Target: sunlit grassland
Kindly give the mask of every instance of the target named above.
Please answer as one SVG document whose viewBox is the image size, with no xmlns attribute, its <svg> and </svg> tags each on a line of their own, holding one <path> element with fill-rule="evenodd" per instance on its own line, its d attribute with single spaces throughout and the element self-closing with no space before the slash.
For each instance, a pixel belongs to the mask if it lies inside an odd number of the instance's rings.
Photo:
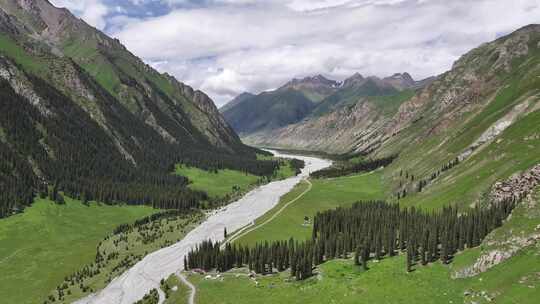
<svg viewBox="0 0 540 304">
<path fill-rule="evenodd" d="M 66 205 L 59 205 L 47 200 L 37 199 L 33 205 L 25 209 L 24 213 L 0 220 L 0 278 L 0 298 L 3 303 L 41 303 L 51 290 L 57 286 L 63 280 L 65 276 L 77 270 L 84 265 L 93 261 L 95 257 L 97 244 L 119 224 L 132 222 L 137 219 L 151 214 L 157 211 L 149 207 L 137 206 L 110 206 L 92 203 L 88 207 L 77 201 L 66 198 Z"/>
</svg>

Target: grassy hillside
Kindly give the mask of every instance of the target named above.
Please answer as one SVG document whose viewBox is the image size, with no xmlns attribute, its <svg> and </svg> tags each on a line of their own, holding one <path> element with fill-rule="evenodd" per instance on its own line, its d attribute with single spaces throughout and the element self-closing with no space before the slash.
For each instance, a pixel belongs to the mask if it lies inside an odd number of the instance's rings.
<svg viewBox="0 0 540 304">
<path fill-rule="evenodd" d="M 540 136 L 540 111 L 535 111 L 522 118 L 503 132 L 497 139 L 457 166 L 443 174 L 430 185 L 421 193 L 415 193 L 400 201 L 404 205 L 414 205 L 426 208 L 438 208 L 450 204 L 456 204 L 466 208 L 472 203 L 482 199 L 486 195 L 492 184 L 499 180 L 503 180 L 516 172 L 525 170 L 540 162 Z M 391 170 L 398 167 L 414 157 L 419 158 L 419 153 L 409 156 L 405 156 L 397 163 L 392 165 Z M 414 167 L 411 172 L 417 174 L 423 172 Z M 418 151 L 425 151 L 428 145 L 418 147 Z M 434 171 L 435 163 L 431 169 L 424 169 L 427 175 L 428 170 Z M 396 171 L 392 171 L 395 177 L 398 181 Z"/>
<path fill-rule="evenodd" d="M 374 80 L 368 79 L 365 81 L 358 85 L 352 85 L 341 89 L 323 100 L 313 111 L 313 116 L 321 116 L 339 108 L 353 105 L 363 98 L 370 96 L 387 96 L 398 95 L 400 92 L 395 88 L 389 85 L 378 83 Z"/>
<path fill-rule="evenodd" d="M 1 132 L 0 155 L 5 165 L 0 167 L 0 218 L 17 213 L 32 203 L 33 196 L 53 184 L 72 197 L 108 202 L 136 204 L 145 203 L 165 208 L 191 207 L 204 199 L 200 194 L 185 188 L 186 179 L 168 174 L 176 163 L 207 169 L 230 169 L 249 172 L 255 175 L 271 175 L 276 163 L 256 161 L 256 150 L 242 144 L 239 138 L 224 120 L 210 98 L 203 93 L 183 84 L 169 75 L 157 72 L 131 53 L 117 40 L 107 36 L 71 14 L 68 10 L 56 8 L 47 0 L 31 1 L 23 6 L 16 0 L 2 0 L 0 4 L 0 123 Z"/>
<path fill-rule="evenodd" d="M 399 157 L 385 172 L 386 187 L 392 189 L 393 195 L 406 189 L 409 195 L 400 202 L 405 205 L 416 205 L 428 208 L 437 208 L 449 204 L 456 204 L 465 208 L 473 203 L 481 201 L 493 183 L 540 162 L 539 146 L 540 142 L 540 53 L 540 26 L 531 25 L 471 51 L 455 63 L 454 68 L 441 76 L 421 93 L 403 104 L 394 120 L 394 126 L 389 127 L 392 133 L 379 149 L 374 152 L 374 157 L 398 153 Z M 456 157 L 462 159 L 461 163 L 430 181 L 421 194 L 416 191 L 419 179 L 427 179 Z M 401 170 L 415 176 L 415 181 L 407 180 L 400 176 Z M 519 52 L 519 48 L 525 48 L 527 52 Z M 504 130 L 500 134 L 495 130 Z"/>
<path fill-rule="evenodd" d="M 203 212 L 193 212 L 188 214 L 160 213 L 150 218 L 143 218 L 128 226 L 119 226 L 100 241 L 94 252 L 99 252 L 99 258 L 96 253 L 96 261 L 89 263 L 70 273 L 64 280 L 59 282 L 56 288 L 51 290 L 48 297 L 49 303 L 71 303 L 105 287 L 115 278 L 122 274 L 150 253 L 178 242 L 205 218 Z"/>
<path fill-rule="evenodd" d="M 38 199 L 31 207 L 27 208 L 25 212 L 0 221 L 0 289 L 0 298 L 7 303 L 41 303 L 52 289 L 53 289 L 68 275 L 94 260 L 97 244 L 119 224 L 128 223 L 157 211 L 147 207 L 110 206 L 93 203 L 86 206 L 77 201 L 66 198 L 66 205 L 57 205 L 50 201 Z"/>
</svg>

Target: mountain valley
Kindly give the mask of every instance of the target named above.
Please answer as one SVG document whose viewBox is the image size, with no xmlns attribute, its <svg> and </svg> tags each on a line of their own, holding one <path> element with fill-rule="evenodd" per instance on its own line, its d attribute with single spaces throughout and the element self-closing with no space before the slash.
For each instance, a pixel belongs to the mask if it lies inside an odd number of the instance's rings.
<svg viewBox="0 0 540 304">
<path fill-rule="evenodd" d="M 466 32 L 453 23 L 451 35 L 442 28 L 421 29 L 434 35 L 420 46 L 430 51 L 450 41 L 483 41 L 462 54 L 444 73 L 431 67 L 440 58 L 384 57 L 384 47 L 404 48 L 417 37 L 386 37 L 384 43 L 371 37 L 370 56 L 359 56 L 366 48 L 340 56 L 342 47 L 361 36 L 354 31 L 340 36 L 341 27 L 330 27 L 335 22 L 369 25 L 359 18 L 326 18 L 329 11 L 374 13 L 385 8 L 388 25 L 370 26 L 373 31 L 398 25 L 391 17 L 411 3 L 356 3 L 292 7 L 279 2 L 209 1 L 96 1 L 0 0 L 0 303 L 151 304 L 340 303 L 536 303 L 540 293 L 540 24 L 501 27 L 493 21 L 478 20 L 492 35 Z M 165 29 L 151 36 L 164 60 L 149 55 L 144 28 L 159 25 Z M 90 22 L 86 5 L 100 13 L 98 2 L 108 7 L 104 27 Z M 299 25 L 284 32 L 279 21 L 263 19 L 285 7 L 280 14 Z M 406 62 L 388 76 L 372 76 L 374 60 L 382 71 L 393 71 L 394 62 Z M 242 20 L 242 33 L 227 32 L 237 20 Z M 310 57 L 292 56 L 297 48 L 310 49 Z M 410 74 L 425 75 L 426 69 L 439 75 L 418 80 Z M 301 23 L 312 19 L 313 32 L 302 28 Z M 432 57 L 443 57 L 464 47 L 436 53 Z M 165 15 L 149 9 L 162 6 L 171 10 Z M 140 30 L 141 36 L 125 38 L 132 28 Z M 249 56 L 262 48 L 264 52 L 257 61 Z M 184 36 L 190 39 L 189 46 L 179 43 Z M 221 29 L 214 23 L 226 16 Z M 191 16 L 197 17 L 197 25 L 189 24 Z M 212 18 L 200 18 L 210 9 Z M 275 35 L 262 35 L 270 27 Z M 277 59 L 280 69 L 270 70 Z M 166 56 L 182 54 L 178 60 Z M 128 15 L 136 7 L 138 15 Z"/>
</svg>

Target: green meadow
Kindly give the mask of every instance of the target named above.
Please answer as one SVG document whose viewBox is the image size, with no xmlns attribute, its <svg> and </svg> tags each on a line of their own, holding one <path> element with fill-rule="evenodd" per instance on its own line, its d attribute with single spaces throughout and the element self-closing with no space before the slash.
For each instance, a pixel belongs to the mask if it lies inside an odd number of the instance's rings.
<svg viewBox="0 0 540 304">
<path fill-rule="evenodd" d="M 243 173 L 239 171 L 226 169 L 215 172 L 208 171 L 193 167 L 189 167 L 178 165 L 176 167 L 175 173 L 186 177 L 191 181 L 190 188 L 207 192 L 210 197 L 222 197 L 233 192 L 234 192 L 233 187 L 237 186 L 240 191 L 248 190 L 249 186 L 255 184 L 260 177 L 247 173 Z"/>
<path fill-rule="evenodd" d="M 237 193 L 243 193 L 247 191 L 265 178 L 236 170 L 225 169 L 214 171 L 205 170 L 193 167 L 189 167 L 181 165 L 177 165 L 175 169 L 176 174 L 187 177 L 191 182 L 189 186 L 191 189 L 205 191 L 211 198 L 218 198 Z M 284 179 L 295 175 L 295 173 L 288 161 L 283 160 L 280 167 L 275 173 L 272 179 Z M 264 157 L 265 160 L 276 159 L 271 157 Z"/>
<path fill-rule="evenodd" d="M 304 239 L 311 236 L 311 225 L 304 222 L 304 217 L 308 216 L 311 222 L 317 212 L 342 206 L 343 207 L 349 206 L 358 201 L 365 200 L 375 200 L 384 198 L 384 193 L 381 180 L 382 176 L 381 171 L 376 171 L 371 173 L 337 178 L 333 179 L 311 179 L 312 188 L 295 202 L 291 204 L 270 222 L 236 240 L 237 243 L 246 244 L 252 244 L 262 240 L 286 240 L 292 237 L 296 239 Z M 281 198 L 279 205 L 260 218 L 255 221 L 256 226 L 270 218 L 276 211 L 280 209 L 286 204 L 297 197 L 309 187 L 307 182 L 302 182 L 290 192 Z"/>
<path fill-rule="evenodd" d="M 371 262 L 367 271 L 363 271 L 350 260 L 332 260 L 321 265 L 316 276 L 300 282 L 289 280 L 287 272 L 275 275 L 257 277 L 258 285 L 247 277 L 245 270 L 239 274 L 232 272 L 225 274 L 223 281 L 215 280 L 205 280 L 201 275 L 190 275 L 188 279 L 198 287 L 196 304 L 248 304 L 257 299 L 257 303 L 271 304 L 288 303 L 335 304 L 378 303 L 431 303 L 435 304 L 446 303 L 509 303 L 534 304 L 540 296 L 540 264 L 537 259 L 540 253 L 540 248 L 529 248 L 507 261 L 476 277 L 464 279 L 451 280 L 452 265 L 437 263 L 427 266 L 418 266 L 413 272 L 407 273 L 405 269 L 405 259 L 403 255 L 397 257 L 384 259 L 377 263 Z M 178 304 L 187 302 L 177 301 Z"/>
<path fill-rule="evenodd" d="M 48 200 L 38 199 L 32 206 L 25 209 L 24 213 L 0 220 L 0 288 L 0 298 L 2 303 L 11 303 L 30 304 L 41 303 L 49 293 L 53 289 L 68 275 L 94 260 L 98 243 L 119 224 L 132 222 L 137 219 L 151 214 L 156 211 L 150 207 L 118 206 L 110 206 L 92 203 L 88 206 L 66 197 L 66 205 L 58 205 Z"/>
</svg>

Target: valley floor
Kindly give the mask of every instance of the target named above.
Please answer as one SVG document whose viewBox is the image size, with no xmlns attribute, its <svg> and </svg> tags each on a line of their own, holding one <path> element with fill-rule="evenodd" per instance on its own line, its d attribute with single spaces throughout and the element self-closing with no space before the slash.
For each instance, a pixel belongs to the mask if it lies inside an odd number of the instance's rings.
<svg viewBox="0 0 540 304">
<path fill-rule="evenodd" d="M 37 199 L 33 205 L 25 209 L 23 213 L 0 220 L 0 302 L 4 303 L 36 304 L 47 300 L 52 302 L 49 296 L 54 295 L 55 299 L 54 303 L 62 302 L 69 303 L 105 287 L 110 280 L 119 275 L 149 253 L 177 242 L 203 218 L 201 213 L 193 214 L 186 217 L 175 216 L 155 221 L 114 235 L 113 230 L 122 224 L 132 224 L 136 221 L 162 211 L 145 206 L 109 205 L 93 202 L 87 206 L 76 200 L 65 197 L 66 205 L 59 205 L 46 199 Z M 260 183 L 268 182 L 257 176 L 233 170 L 220 170 L 216 172 L 209 172 L 195 168 L 177 167 L 176 173 L 185 175 L 193 182 L 191 187 L 208 192 L 211 198 L 218 199 L 228 198 L 227 201 L 243 194 Z M 294 175 L 294 171 L 286 161 L 276 173 L 275 179 L 283 179 Z M 96 263 L 97 248 L 105 258 L 100 263 Z M 63 299 L 59 302 L 57 288 L 63 286 Z"/>
</svg>

